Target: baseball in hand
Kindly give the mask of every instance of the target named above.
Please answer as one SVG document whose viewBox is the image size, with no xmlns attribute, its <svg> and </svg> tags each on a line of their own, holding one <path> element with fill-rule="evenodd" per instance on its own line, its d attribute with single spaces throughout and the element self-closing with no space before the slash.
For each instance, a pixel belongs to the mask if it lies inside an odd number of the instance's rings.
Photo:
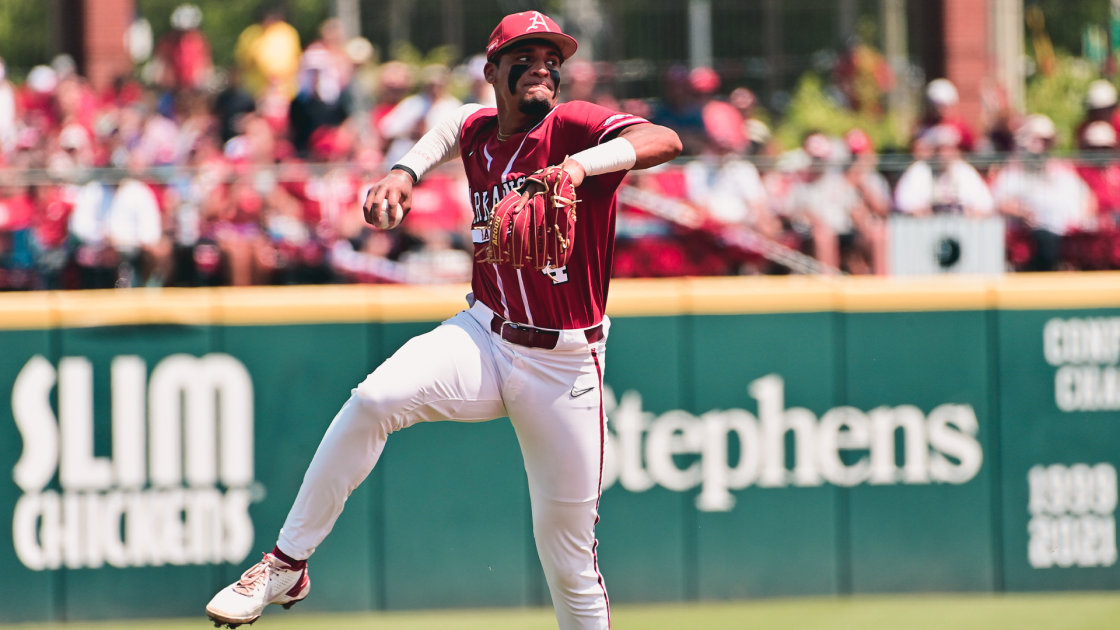
<svg viewBox="0 0 1120 630">
<path fill-rule="evenodd" d="M 381 214 L 379 223 L 376 227 L 383 229 L 392 229 L 399 225 L 403 219 L 404 213 L 401 203 L 397 203 L 391 212 L 389 208 L 389 203 L 387 199 L 383 199 L 381 203 Z"/>
</svg>

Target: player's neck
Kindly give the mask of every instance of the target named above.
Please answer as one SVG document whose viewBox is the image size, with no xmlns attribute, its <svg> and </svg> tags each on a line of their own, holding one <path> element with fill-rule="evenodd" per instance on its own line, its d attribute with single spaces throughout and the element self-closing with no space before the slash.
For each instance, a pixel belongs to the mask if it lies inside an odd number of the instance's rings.
<svg viewBox="0 0 1120 630">
<path fill-rule="evenodd" d="M 515 135 L 529 131 L 542 120 L 545 116 L 535 116 L 524 113 L 517 109 L 505 108 L 498 106 L 498 128 L 497 132 L 499 141 L 503 141 Z"/>
</svg>

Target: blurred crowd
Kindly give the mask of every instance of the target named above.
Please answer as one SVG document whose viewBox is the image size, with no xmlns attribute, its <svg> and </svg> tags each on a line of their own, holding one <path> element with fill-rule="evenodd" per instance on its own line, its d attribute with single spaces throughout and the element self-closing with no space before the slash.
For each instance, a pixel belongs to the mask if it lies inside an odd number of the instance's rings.
<svg viewBox="0 0 1120 630">
<path fill-rule="evenodd" d="M 718 98 L 719 77 L 708 68 L 698 68 L 671 79 L 665 107 L 652 113 L 654 121 L 677 128 L 696 157 L 688 163 L 635 174 L 630 180 L 639 188 L 690 205 L 702 220 L 639 208 L 623 208 L 616 276 L 788 273 L 789 269 L 748 249 L 727 247 L 726 228 L 739 227 L 816 258 L 821 264 L 853 274 L 889 274 L 887 225 L 892 215 L 919 217 L 953 215 L 977 219 L 1001 217 L 1005 220 L 1008 270 L 1120 269 L 1120 156 L 1117 152 L 1117 89 L 1106 79 L 1092 82 L 1085 100 L 1084 121 L 1073 132 L 1078 151 L 1073 158 L 1054 155 L 1059 129 L 1042 114 L 1018 115 L 1005 106 L 990 128 L 980 134 L 960 116 L 958 90 L 948 79 L 935 79 L 925 87 L 923 112 L 914 129 L 906 155 L 879 156 L 868 133 L 857 127 L 838 137 L 810 130 L 797 147 L 782 147 L 755 113 L 756 97 L 743 87 Z"/>
<path fill-rule="evenodd" d="M 173 29 L 157 43 L 153 60 L 134 78 L 125 77 L 100 94 L 76 72 L 73 60 L 61 55 L 49 66 L 36 66 L 19 86 L 3 79 L 0 88 L 0 289 L 33 289 L 235 285 L 343 282 L 446 282 L 470 278 L 468 194 L 461 169 L 453 164 L 429 176 L 415 192 L 416 204 L 404 229 L 383 233 L 366 228 L 358 204 L 371 180 L 460 101 L 449 94 L 451 71 L 441 64 L 419 68 L 398 62 L 375 65 L 373 48 L 366 39 L 347 39 L 338 19 L 327 20 L 319 30 L 319 38 L 305 46 L 280 12 L 270 12 L 239 36 L 234 66 L 227 71 L 213 67 L 198 8 L 185 4 L 172 15 Z"/>
<path fill-rule="evenodd" d="M 183 4 L 172 16 L 172 28 L 157 44 L 152 62 L 102 93 L 94 90 L 65 55 L 33 69 L 18 86 L 0 75 L 0 290 L 363 282 L 419 283 L 465 281 L 471 274 L 470 209 L 463 169 L 455 162 L 428 176 L 415 190 L 412 212 L 399 230 L 381 233 L 365 226 L 358 208 L 368 185 L 404 154 L 423 133 L 464 102 L 494 103 L 479 55 L 453 67 L 436 63 L 379 62 L 368 40 L 346 37 L 344 25 L 332 18 L 321 25 L 318 39 L 305 46 L 280 12 L 271 12 L 240 34 L 233 68 L 214 68 L 197 7 Z M 662 99 L 618 101 L 609 90 L 611 66 L 574 60 L 565 65 L 563 99 L 587 100 L 677 129 L 690 159 L 632 175 L 625 184 L 667 202 L 660 210 L 624 201 L 620 212 L 616 276 L 647 276 L 788 273 L 790 269 L 728 239 L 727 229 L 740 230 L 853 274 L 887 273 L 886 224 L 892 213 L 920 216 L 949 213 L 973 217 L 1004 216 L 1008 221 L 1008 265 L 1015 269 L 1120 268 L 1120 166 L 1117 162 L 1117 91 L 1105 80 L 1090 86 L 1084 122 L 1075 131 L 1081 159 L 1071 160 L 1052 155 L 1057 129 L 1045 116 L 1005 116 L 980 135 L 957 114 L 957 89 L 943 78 L 927 84 L 924 109 L 905 162 L 881 160 L 868 134 L 856 127 L 840 137 L 808 132 L 799 147 L 781 147 L 753 93 L 742 86 L 724 93 L 719 75 L 710 68 L 669 68 Z M 857 80 L 845 92 L 853 102 L 861 98 Z M 978 150 L 1000 158 L 977 160 Z"/>
</svg>

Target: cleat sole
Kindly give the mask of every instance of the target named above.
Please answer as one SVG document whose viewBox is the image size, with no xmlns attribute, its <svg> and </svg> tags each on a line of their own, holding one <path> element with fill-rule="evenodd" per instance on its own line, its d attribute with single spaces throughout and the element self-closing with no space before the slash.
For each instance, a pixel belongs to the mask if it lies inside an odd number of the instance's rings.
<svg viewBox="0 0 1120 630">
<path fill-rule="evenodd" d="M 296 604 L 302 601 L 303 601 L 304 598 L 300 598 L 302 599 L 293 600 L 282 605 L 282 606 L 285 610 L 289 610 L 290 609 Z"/>
<path fill-rule="evenodd" d="M 230 630 L 234 630 L 240 626 L 245 625 L 253 625 L 259 618 L 259 616 L 251 620 L 240 622 L 231 621 L 210 615 L 208 615 L 209 619 L 213 622 L 215 628 L 221 628 L 224 626 Z"/>
</svg>

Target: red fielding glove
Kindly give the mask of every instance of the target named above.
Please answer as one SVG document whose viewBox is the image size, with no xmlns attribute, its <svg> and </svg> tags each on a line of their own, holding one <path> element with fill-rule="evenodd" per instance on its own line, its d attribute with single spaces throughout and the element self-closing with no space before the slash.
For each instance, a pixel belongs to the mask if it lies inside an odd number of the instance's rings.
<svg viewBox="0 0 1120 630">
<path fill-rule="evenodd" d="M 570 175 L 561 166 L 550 166 L 534 173 L 527 178 L 525 186 L 534 182 L 543 186 L 543 190 L 533 194 L 525 205 L 519 208 L 524 188 L 506 195 L 493 210 L 489 225 L 490 239 L 482 253 L 482 262 L 496 264 L 510 263 L 517 270 L 528 264 L 538 270 L 561 267 L 567 264 L 574 245 L 577 197 Z"/>
</svg>

